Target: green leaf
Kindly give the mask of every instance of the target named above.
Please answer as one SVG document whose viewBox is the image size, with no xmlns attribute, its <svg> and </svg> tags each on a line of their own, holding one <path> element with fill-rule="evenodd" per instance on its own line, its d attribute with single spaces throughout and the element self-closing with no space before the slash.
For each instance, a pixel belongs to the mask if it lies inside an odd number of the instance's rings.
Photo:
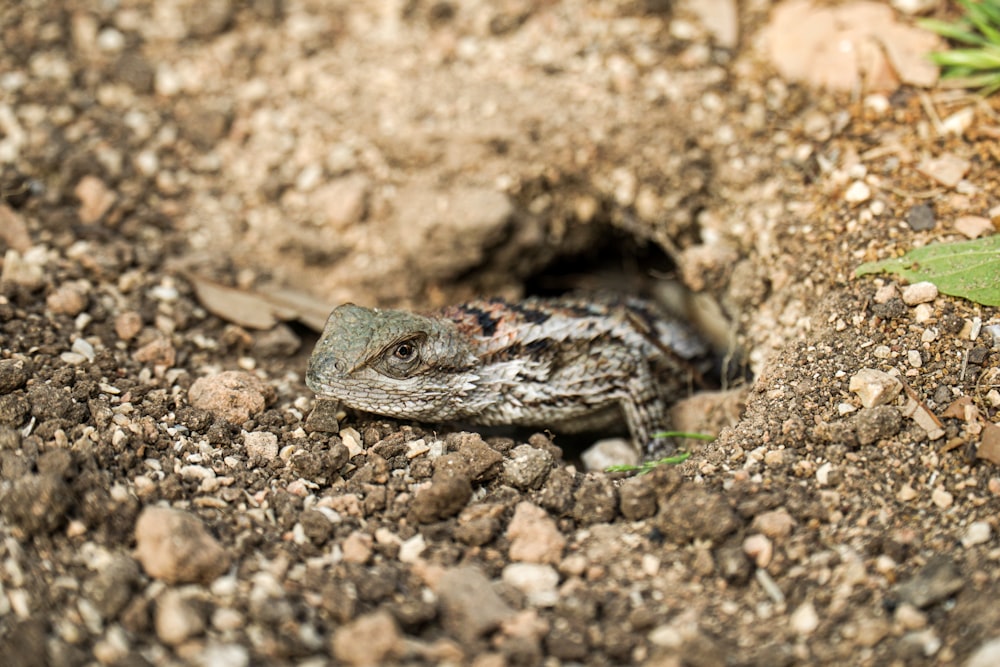
<svg viewBox="0 0 1000 667">
<path fill-rule="evenodd" d="M 856 269 L 855 276 L 862 276 L 882 272 L 888 272 L 901 276 L 911 282 L 929 281 L 937 286 L 942 293 L 967 299 L 980 304 L 990 306 L 1000 306 L 1000 234 L 976 240 L 951 243 L 934 244 L 911 250 L 900 258 L 864 263 Z"/>
</svg>

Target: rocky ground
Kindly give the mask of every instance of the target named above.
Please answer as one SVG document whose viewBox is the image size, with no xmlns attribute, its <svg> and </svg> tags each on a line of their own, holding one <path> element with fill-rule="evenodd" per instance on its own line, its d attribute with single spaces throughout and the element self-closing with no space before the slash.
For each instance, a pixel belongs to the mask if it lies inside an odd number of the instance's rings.
<svg viewBox="0 0 1000 667">
<path fill-rule="evenodd" d="M 856 265 L 932 242 L 996 233 L 998 105 L 961 91 L 932 89 L 923 60 L 904 57 L 929 39 L 887 4 L 628 0 L 522 2 L 131 0 L 96 3 L 33 0 L 0 7 L 0 575 L 0 654 L 7 665 L 641 664 L 662 665 L 1000 665 L 1000 436 L 1000 313 L 888 277 L 854 279 Z M 550 294 L 587 288 L 642 293 L 681 308 L 722 351 L 734 345 L 755 379 L 728 392 L 693 396 L 675 414 L 684 428 L 721 431 L 683 463 L 641 476 L 585 471 L 570 441 L 549 433 L 498 435 L 439 425 L 397 423 L 317 404 L 302 382 L 305 363 L 326 309 L 342 302 L 426 308 L 478 295 Z"/>
</svg>

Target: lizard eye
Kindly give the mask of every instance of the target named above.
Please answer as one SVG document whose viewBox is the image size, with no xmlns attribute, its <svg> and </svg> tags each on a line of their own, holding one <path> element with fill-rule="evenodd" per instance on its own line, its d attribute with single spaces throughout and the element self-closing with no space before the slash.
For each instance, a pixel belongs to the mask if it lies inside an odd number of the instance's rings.
<svg viewBox="0 0 1000 667">
<path fill-rule="evenodd" d="M 382 374 L 399 379 L 403 379 L 411 376 L 422 368 L 421 359 L 421 347 L 422 337 L 415 337 L 393 343 L 386 348 L 377 359 L 373 361 L 372 366 Z"/>
</svg>

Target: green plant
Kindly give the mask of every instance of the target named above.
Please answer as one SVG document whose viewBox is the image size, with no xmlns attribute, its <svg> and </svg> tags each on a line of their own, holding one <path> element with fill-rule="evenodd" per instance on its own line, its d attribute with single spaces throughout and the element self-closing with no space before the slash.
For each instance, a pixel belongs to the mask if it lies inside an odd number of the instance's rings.
<svg viewBox="0 0 1000 667">
<path fill-rule="evenodd" d="M 955 80 L 964 87 L 979 88 L 982 95 L 989 95 L 1000 89 L 1000 0 L 956 0 L 963 10 L 963 16 L 954 22 L 948 22 L 935 19 L 924 19 L 917 21 L 920 26 L 949 39 L 970 47 L 930 53 L 929 58 L 942 69 L 942 78 Z"/>
<path fill-rule="evenodd" d="M 606 467 L 606 472 L 636 472 L 640 475 L 646 474 L 658 467 L 662 465 L 674 465 L 682 463 L 692 456 L 690 452 L 680 452 L 677 454 L 656 460 L 643 462 L 637 465 L 618 465 Z M 661 432 L 654 434 L 654 438 L 685 438 L 703 440 L 709 441 L 714 440 L 715 436 L 706 434 L 696 433 L 676 432 L 673 431 L 669 432 Z"/>
</svg>

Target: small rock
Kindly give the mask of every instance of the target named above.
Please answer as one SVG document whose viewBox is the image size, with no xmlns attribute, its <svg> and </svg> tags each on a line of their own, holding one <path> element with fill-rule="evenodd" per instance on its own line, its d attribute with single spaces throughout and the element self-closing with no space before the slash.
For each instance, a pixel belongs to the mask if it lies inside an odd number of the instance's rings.
<svg viewBox="0 0 1000 667">
<path fill-rule="evenodd" d="M 866 368 L 859 371 L 851 377 L 849 385 L 850 391 L 857 393 L 864 407 L 870 408 L 892 402 L 902 389 L 902 384 L 898 379 L 884 372 L 874 369 Z"/>
<path fill-rule="evenodd" d="M 209 582 L 219 576 L 228 569 L 230 561 L 229 554 L 209 533 L 198 518 L 182 510 L 154 506 L 144 509 L 137 520 L 135 529 L 136 545 L 135 555 L 149 576 L 172 584 L 176 583 Z"/>
<path fill-rule="evenodd" d="M 361 221 L 365 214 L 370 187 L 369 178 L 359 174 L 353 174 L 333 180 L 326 184 L 319 187 L 311 194 L 311 198 L 322 217 L 323 222 L 338 230 L 345 229 Z"/>
<path fill-rule="evenodd" d="M 950 153 L 945 153 L 935 158 L 923 159 L 916 167 L 917 171 L 947 188 L 954 188 L 968 172 L 971 166 L 970 161 Z"/>
<path fill-rule="evenodd" d="M 345 539 L 342 545 L 343 557 L 345 562 L 362 564 L 367 563 L 373 553 L 373 549 L 374 541 L 372 535 L 355 530 Z"/>
<path fill-rule="evenodd" d="M 902 603 L 897 606 L 894 614 L 894 618 L 905 630 L 918 630 L 926 627 L 928 620 L 927 615 L 908 603 Z"/>
<path fill-rule="evenodd" d="M 198 37 L 210 37 L 225 31 L 232 22 L 235 9 L 233 0 L 202 0 L 192 5 L 189 10 L 183 14 L 187 28 L 191 35 Z"/>
<path fill-rule="evenodd" d="M 491 541 L 499 533 L 500 527 L 499 516 L 504 512 L 505 508 L 502 504 L 491 504 L 481 503 L 468 506 L 458 516 L 458 524 L 455 530 L 455 538 L 465 544 L 472 546 L 481 546 Z"/>
<path fill-rule="evenodd" d="M 85 224 L 93 224 L 102 218 L 115 202 L 116 196 L 98 177 L 87 175 L 81 178 L 74 190 L 74 194 L 81 203 L 78 213 L 81 221 Z"/>
<path fill-rule="evenodd" d="M 976 521 L 969 524 L 961 540 L 963 547 L 967 548 L 988 542 L 992 536 L 992 527 L 988 522 L 982 521 Z"/>
<path fill-rule="evenodd" d="M 74 501 L 72 490 L 61 475 L 53 474 L 28 474 L 15 480 L 12 487 L 0 498 L 0 513 L 9 524 L 28 537 L 50 533 L 58 529 L 65 523 L 67 515 Z M 5 476 L 9 477 L 9 473 L 4 469 Z"/>
<path fill-rule="evenodd" d="M 8 394 L 23 387 L 27 382 L 29 375 L 26 363 L 23 359 L 4 359 L 0 361 L 0 394 Z"/>
<path fill-rule="evenodd" d="M 285 358 L 293 356 L 301 346 L 301 340 L 289 326 L 283 323 L 279 323 L 271 329 L 259 335 L 254 342 L 254 352 L 258 355 L 265 358 Z"/>
<path fill-rule="evenodd" d="M 13 249 L 8 249 L 4 256 L 2 272 L 0 276 L 0 284 L 8 283 L 22 286 L 28 289 L 36 289 L 45 284 L 45 268 L 46 258 L 44 252 L 38 252 L 33 248 L 24 253 L 24 255 Z"/>
<path fill-rule="evenodd" d="M 444 571 L 437 583 L 437 592 L 442 624 L 448 634 L 466 645 L 475 645 L 479 638 L 498 627 L 502 622 L 513 617 L 515 612 L 494 590 L 491 582 L 480 570 L 473 566 L 461 566 Z"/>
<path fill-rule="evenodd" d="M 941 509 L 948 509 L 954 503 L 954 496 L 939 485 L 932 491 L 931 498 L 932 502 Z"/>
<path fill-rule="evenodd" d="M 123 555 L 118 555 L 111 558 L 109 562 L 103 565 L 96 575 L 84 584 L 84 592 L 87 597 L 94 605 L 104 620 L 108 620 L 117 616 L 134 597 L 133 589 L 139 578 L 140 573 L 138 565 L 134 559 Z"/>
<path fill-rule="evenodd" d="M 507 538 L 511 541 L 509 555 L 511 560 L 524 562 L 558 564 L 561 560 L 566 541 L 555 522 L 545 510 L 527 501 L 522 501 L 517 506 L 506 533 Z"/>
<path fill-rule="evenodd" d="M 190 638 L 201 634 L 205 628 L 205 621 L 194 605 L 184 599 L 182 595 L 174 589 L 168 589 L 156 599 L 155 628 L 157 636 L 163 643 L 173 646 L 180 644 Z"/>
<path fill-rule="evenodd" d="M 190 388 L 188 398 L 193 407 L 204 409 L 233 424 L 241 424 L 254 415 L 261 413 L 274 396 L 274 391 L 254 375 L 240 371 L 225 371 L 216 375 L 197 379 Z"/>
<path fill-rule="evenodd" d="M 474 481 L 486 481 L 495 477 L 500 469 L 500 464 L 504 459 L 503 455 L 488 445 L 478 433 L 461 432 L 449 435 L 446 441 L 449 449 L 455 449 L 460 456 Z"/>
<path fill-rule="evenodd" d="M 1000 466 L 1000 426 L 993 424 L 987 424 L 983 429 L 981 435 L 981 441 L 976 453 L 977 458 L 985 460 L 995 465 Z"/>
<path fill-rule="evenodd" d="M 926 204 L 919 204 L 911 207 L 907 213 L 905 219 L 908 226 L 914 231 L 928 231 L 934 228 L 936 221 L 935 214 L 933 208 Z"/>
<path fill-rule="evenodd" d="M 115 317 L 114 324 L 115 331 L 119 338 L 124 341 L 129 341 L 136 337 L 142 329 L 143 323 L 142 317 L 137 311 L 127 311 L 121 313 Z"/>
<path fill-rule="evenodd" d="M 164 337 L 157 337 L 157 338 L 137 349 L 132 355 L 134 360 L 140 363 L 166 367 L 172 367 L 176 361 L 176 351 L 168 338 Z"/>
<path fill-rule="evenodd" d="M 339 432 L 339 423 L 337 417 L 339 407 L 336 401 L 326 400 L 317 400 L 313 409 L 307 417 L 305 422 L 304 427 L 307 432 L 313 432 L 330 433 L 335 434 Z"/>
<path fill-rule="evenodd" d="M 619 489 L 620 511 L 625 518 L 631 521 L 637 521 L 655 515 L 657 508 L 657 490 L 654 486 L 654 480 L 652 475 L 641 475 L 626 480 Z"/>
<path fill-rule="evenodd" d="M 338 628 L 334 634 L 331 642 L 333 654 L 337 659 L 350 665 L 367 666 L 393 663 L 397 659 L 402 656 L 405 650 L 405 644 L 396 621 L 390 613 L 383 609 L 364 615 L 349 623 Z"/>
<path fill-rule="evenodd" d="M 820 620 L 815 608 L 811 602 L 807 601 L 798 606 L 789 618 L 789 622 L 790 626 L 795 633 L 800 636 L 807 636 L 812 634 L 818 627 Z"/>
<path fill-rule="evenodd" d="M 510 453 L 510 458 L 504 461 L 502 480 L 506 483 L 519 489 L 526 490 L 538 488 L 543 484 L 553 465 L 552 455 L 547 451 L 524 444 L 514 448 Z"/>
<path fill-rule="evenodd" d="M 896 495 L 897 500 L 901 502 L 908 502 L 919 496 L 915 489 L 908 483 L 904 483 Z"/>
<path fill-rule="evenodd" d="M 993 233 L 995 229 L 990 219 L 979 216 L 961 216 L 955 220 L 954 225 L 955 230 L 970 239 L 973 239 Z"/>
<path fill-rule="evenodd" d="M 964 667 L 995 667 L 1000 664 L 1000 637 L 996 637 L 985 642 L 978 647 L 967 660 Z"/>
<path fill-rule="evenodd" d="M 696 539 L 716 542 L 736 530 L 739 525 L 736 515 L 723 495 L 711 492 L 693 484 L 685 484 L 672 495 L 669 503 L 661 503 L 660 511 L 655 518 L 656 524 L 667 540 L 677 543 L 686 543 Z"/>
<path fill-rule="evenodd" d="M 904 14 L 913 15 L 917 15 L 927 13 L 939 6 L 939 0 L 891 0 L 891 5 Z"/>
<path fill-rule="evenodd" d="M 751 530 L 756 530 L 773 539 L 781 538 L 790 535 L 796 523 L 793 517 L 783 507 L 779 509 L 762 513 L 756 516 L 751 525 Z"/>
<path fill-rule="evenodd" d="M 854 204 L 865 202 L 871 198 L 871 190 L 869 186 L 862 181 L 855 181 L 846 189 L 844 196 L 845 201 L 849 203 Z"/>
<path fill-rule="evenodd" d="M 549 607 L 554 606 L 558 599 L 558 591 L 559 575 L 555 568 L 550 565 L 534 563 L 512 563 L 503 568 L 502 580 L 525 595 L 530 606 Z"/>
<path fill-rule="evenodd" d="M 62 284 L 46 298 L 46 306 L 52 313 L 63 314 L 74 317 L 85 310 L 89 302 L 89 296 L 90 286 L 84 281 L 75 281 Z"/>
<path fill-rule="evenodd" d="M 873 298 L 873 301 L 878 304 L 885 304 L 891 299 L 899 296 L 898 289 L 894 283 L 890 283 L 885 285 L 884 285 L 877 290 Z"/>
<path fill-rule="evenodd" d="M 907 361 L 911 367 L 916 368 L 921 368 L 923 364 L 923 360 L 921 355 L 918 350 L 908 350 L 907 353 Z"/>
<path fill-rule="evenodd" d="M 925 608 L 935 603 L 952 596 L 964 587 L 965 581 L 958 573 L 951 559 L 946 556 L 938 556 L 933 558 L 912 578 L 896 587 L 896 593 L 900 601 L 909 603 L 919 609 Z"/>
<path fill-rule="evenodd" d="M 875 407 L 865 408 L 859 411 L 852 419 L 859 444 L 864 445 L 870 445 L 882 439 L 896 435 L 902 429 L 902 416 L 899 410 L 893 406 L 883 405 L 876 405 Z"/>
<path fill-rule="evenodd" d="M 629 441 L 623 438 L 611 438 L 600 440 L 580 454 L 586 471 L 601 472 L 612 466 L 619 465 L 635 465 L 639 463 L 639 453 Z"/>
<path fill-rule="evenodd" d="M 419 489 L 416 493 L 410 507 L 411 514 L 420 523 L 432 523 L 458 514 L 470 499 L 472 494 L 471 480 L 467 469 L 463 466 L 441 466 L 436 469 L 432 477 L 430 485 Z"/>
<path fill-rule="evenodd" d="M 904 303 L 909 306 L 914 306 L 918 304 L 931 302 L 938 296 L 939 292 L 938 288 L 932 283 L 925 281 L 909 285 L 903 288 L 901 297 Z"/>
<path fill-rule="evenodd" d="M 574 504 L 571 511 L 573 518 L 583 525 L 610 522 L 616 517 L 618 504 L 617 491 L 613 483 L 606 475 L 599 473 L 591 473 L 586 476 L 574 494 Z"/>
<path fill-rule="evenodd" d="M 880 617 L 873 617 L 865 615 L 859 619 L 857 627 L 857 633 L 854 639 L 857 644 L 864 647 L 873 647 L 882 641 L 889 633 L 891 628 L 887 620 Z"/>
<path fill-rule="evenodd" d="M 766 568 L 770 563 L 773 557 L 773 542 L 765 536 L 760 534 L 752 534 L 745 538 L 742 545 L 744 553 L 752 559 L 758 568 Z"/>
<path fill-rule="evenodd" d="M 278 457 L 279 449 L 278 437 L 274 433 L 266 432 L 251 432 L 243 434 L 244 446 L 247 456 L 251 462 L 255 461 L 267 462 L 272 461 Z"/>
</svg>

